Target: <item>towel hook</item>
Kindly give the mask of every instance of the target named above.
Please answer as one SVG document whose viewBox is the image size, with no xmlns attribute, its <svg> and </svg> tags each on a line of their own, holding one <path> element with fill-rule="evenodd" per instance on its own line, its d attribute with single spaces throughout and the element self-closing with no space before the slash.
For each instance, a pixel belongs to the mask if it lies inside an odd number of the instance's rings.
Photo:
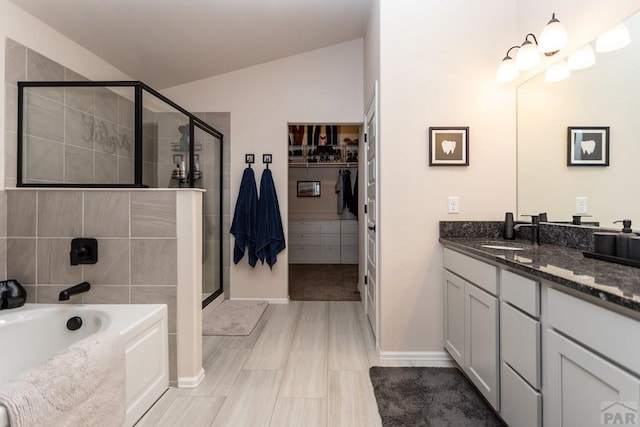
<svg viewBox="0 0 640 427">
<path fill-rule="evenodd" d="M 251 168 L 251 166 L 255 161 L 255 155 L 253 154 L 245 154 L 245 163 L 248 164 L 248 167 Z"/>
<path fill-rule="evenodd" d="M 266 168 L 269 169 L 269 164 L 273 163 L 272 162 L 272 154 L 263 154 L 263 163 L 266 164 Z"/>
</svg>

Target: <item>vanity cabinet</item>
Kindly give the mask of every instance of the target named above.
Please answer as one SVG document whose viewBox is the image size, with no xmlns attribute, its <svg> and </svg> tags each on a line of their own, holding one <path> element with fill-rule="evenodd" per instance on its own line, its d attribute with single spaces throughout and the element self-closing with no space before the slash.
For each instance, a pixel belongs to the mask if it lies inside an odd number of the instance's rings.
<svg viewBox="0 0 640 427">
<path fill-rule="evenodd" d="M 507 267 L 499 267 L 445 247 L 443 255 L 444 275 L 444 347 L 507 424 L 520 427 L 596 426 L 603 424 L 640 424 L 640 315 L 623 307 L 597 301 L 593 302 L 554 282 L 537 280 L 532 276 L 513 272 Z"/>
<path fill-rule="evenodd" d="M 636 320 L 550 288 L 547 296 L 549 324 L 545 332 L 545 375 L 546 389 L 544 410 L 546 426 L 578 426 L 610 424 L 629 422 L 626 417 L 635 417 L 634 426 L 638 423 L 638 407 L 640 400 L 640 360 L 639 356 L 640 323 Z"/>
<path fill-rule="evenodd" d="M 353 220 L 296 220 L 289 222 L 288 240 L 289 260 L 290 264 L 358 264 L 358 244 L 357 221 Z"/>
<path fill-rule="evenodd" d="M 445 325 L 444 331 L 445 347 L 473 383 L 495 409 L 499 410 L 498 374 L 499 370 L 498 347 L 498 329 L 497 268 L 488 264 L 445 248 L 444 255 L 444 289 Z"/>
</svg>

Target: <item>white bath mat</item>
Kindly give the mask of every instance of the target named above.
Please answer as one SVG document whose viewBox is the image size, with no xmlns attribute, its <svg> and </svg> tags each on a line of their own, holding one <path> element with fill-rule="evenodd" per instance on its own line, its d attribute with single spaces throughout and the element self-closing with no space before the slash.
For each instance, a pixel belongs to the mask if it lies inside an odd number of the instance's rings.
<svg viewBox="0 0 640 427">
<path fill-rule="evenodd" d="M 268 305 L 266 301 L 225 300 L 217 307 L 212 311 L 203 317 L 202 335 L 215 335 L 226 336 L 249 335 L 260 319 Z"/>
</svg>

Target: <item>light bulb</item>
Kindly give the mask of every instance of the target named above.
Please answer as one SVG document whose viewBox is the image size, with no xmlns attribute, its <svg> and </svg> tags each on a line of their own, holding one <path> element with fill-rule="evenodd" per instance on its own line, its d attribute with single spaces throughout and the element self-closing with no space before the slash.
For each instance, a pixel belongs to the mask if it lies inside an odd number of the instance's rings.
<svg viewBox="0 0 640 427">
<path fill-rule="evenodd" d="M 570 75 L 570 71 L 568 67 L 566 62 L 563 60 L 548 68 L 545 73 L 545 82 L 556 82 L 561 81 L 567 79 Z"/>
<path fill-rule="evenodd" d="M 519 75 L 519 72 L 516 66 L 515 60 L 514 60 L 507 55 L 500 64 L 497 71 L 496 79 L 498 83 L 504 83 L 512 81 L 517 79 Z"/>
<path fill-rule="evenodd" d="M 578 70 L 585 69 L 594 65 L 596 61 L 595 54 L 590 44 L 586 44 L 586 45 L 575 51 L 568 56 L 567 63 L 569 70 Z"/>
<path fill-rule="evenodd" d="M 626 27 L 622 22 L 599 36 L 596 41 L 596 51 L 600 53 L 608 52 L 616 50 L 626 46 L 630 43 L 630 36 Z"/>
<path fill-rule="evenodd" d="M 535 45 L 526 40 L 519 49 L 515 59 L 516 67 L 520 70 L 527 70 L 535 67 L 539 65 L 541 61 L 540 56 Z"/>
<path fill-rule="evenodd" d="M 543 30 L 539 38 L 538 47 L 539 51 L 543 52 L 545 55 L 550 56 L 568 45 L 568 36 L 565 27 L 555 17 L 555 12 L 552 17 L 552 18 Z"/>
</svg>

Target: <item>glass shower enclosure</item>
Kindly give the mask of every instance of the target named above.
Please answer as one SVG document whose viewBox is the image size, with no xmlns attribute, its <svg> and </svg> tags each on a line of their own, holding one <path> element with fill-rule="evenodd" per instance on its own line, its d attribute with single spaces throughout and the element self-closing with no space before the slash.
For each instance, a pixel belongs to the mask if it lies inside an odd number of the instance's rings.
<svg viewBox="0 0 640 427">
<path fill-rule="evenodd" d="M 191 113 L 142 82 L 134 81 L 31 81 L 18 83 L 18 120 L 17 187 L 124 188 L 202 188 L 206 190 L 203 197 L 203 209 L 209 215 L 203 225 L 203 307 L 222 293 L 222 262 L 223 258 L 222 225 L 223 134 L 201 118 Z"/>
</svg>

